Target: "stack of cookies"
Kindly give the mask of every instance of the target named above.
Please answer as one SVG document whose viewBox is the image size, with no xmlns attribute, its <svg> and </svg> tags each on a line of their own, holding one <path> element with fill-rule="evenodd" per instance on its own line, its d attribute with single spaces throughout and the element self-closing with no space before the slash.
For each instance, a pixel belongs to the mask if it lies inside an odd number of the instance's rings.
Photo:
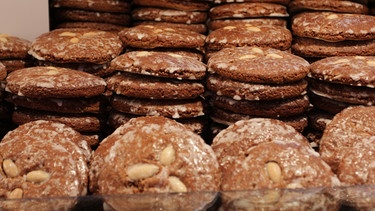
<svg viewBox="0 0 375 211">
<path fill-rule="evenodd" d="M 309 90 L 310 102 L 314 105 L 314 109 L 310 114 L 310 127 L 315 131 L 317 135 L 321 134 L 332 117 L 345 108 L 352 106 L 359 105 L 370 106 L 375 105 L 375 56 L 335 56 L 322 59 L 311 64 L 311 69 L 308 75 L 309 81 Z"/>
<path fill-rule="evenodd" d="M 134 6 L 131 13 L 132 20 L 134 25 L 146 24 L 153 25 L 161 25 L 165 27 L 171 27 L 184 28 L 189 30 L 198 32 L 203 34 L 207 32 L 206 22 L 208 18 L 208 10 L 210 9 L 210 5 L 207 1 L 193 0 L 178 1 L 174 0 L 160 0 L 156 1 L 150 0 L 133 0 L 132 2 Z"/>
<path fill-rule="evenodd" d="M 285 27 L 287 26 L 288 19 L 289 15 L 287 9 L 287 5 L 291 0 L 244 0 L 240 1 L 226 0 L 213 0 L 214 4 L 211 8 L 209 12 L 209 19 L 207 25 L 209 30 L 215 30 L 224 26 L 243 25 L 247 23 L 254 26 L 265 25 L 275 25 Z"/>
<path fill-rule="evenodd" d="M 366 56 L 375 54 L 375 35 L 374 31 L 375 21 L 375 17 L 370 15 L 349 13 L 340 13 L 327 11 L 323 12 L 316 12 L 306 11 L 293 16 L 291 25 L 292 33 L 295 35 L 291 49 L 293 53 L 302 57 L 312 62 L 322 58 L 333 56 Z M 341 2 L 339 1 L 331 1 L 334 2 Z"/>
<path fill-rule="evenodd" d="M 120 55 L 111 62 L 111 69 L 118 71 L 118 73 L 107 78 L 107 88 L 114 93 L 111 100 L 112 113 L 109 117 L 109 122 L 112 127 L 116 128 L 131 117 L 138 116 L 165 116 L 187 124 L 194 131 L 200 134 L 203 130 L 205 123 L 204 119 L 205 111 L 204 101 L 202 97 L 205 91 L 202 79 L 206 76 L 206 66 L 202 61 L 202 54 L 197 50 L 203 48 L 205 36 L 199 33 L 185 29 L 175 28 L 170 28 L 158 25 L 140 25 L 122 30 L 119 34 L 126 47 L 133 50 Z"/>
<path fill-rule="evenodd" d="M 30 41 L 22 38 L 10 35 L 0 33 L 0 61 L 6 68 L 7 72 L 10 72 L 14 70 L 23 68 L 33 66 L 33 62 L 32 57 L 28 54 L 29 48 L 30 50 L 31 43 Z"/>
<path fill-rule="evenodd" d="M 6 90 L 8 93 L 7 100 L 16 106 L 12 116 L 12 120 L 15 124 L 19 125 L 36 120 L 49 120 L 63 123 L 84 134 L 88 135 L 92 138 L 90 144 L 93 146 L 98 143 L 100 134 L 103 130 L 104 121 L 102 116 L 103 112 L 102 94 L 105 90 L 106 84 L 104 79 L 82 71 L 58 67 L 48 66 L 36 66 L 17 70 L 10 73 L 6 79 Z"/>
<path fill-rule="evenodd" d="M 101 30 L 118 32 L 123 28 L 131 24 L 130 12 L 131 8 L 131 4 L 129 0 L 108 0 L 104 1 L 100 0 L 82 0 L 78 1 L 74 0 L 51 0 L 51 8 L 53 16 L 51 18 L 51 29 L 62 28 L 91 28 Z"/>
<path fill-rule="evenodd" d="M 239 120 L 248 119 L 256 117 L 263 117 L 280 119 L 295 127 L 298 131 L 302 131 L 307 125 L 307 121 L 306 112 L 309 107 L 309 100 L 307 96 L 307 82 L 305 78 L 309 70 L 309 63 L 303 59 L 288 52 L 266 47 L 247 47 L 225 48 L 211 56 L 208 61 L 208 70 L 211 74 L 207 80 L 207 88 L 212 94 L 210 99 L 210 103 L 212 110 L 210 117 L 218 128 L 224 128 Z"/>
<path fill-rule="evenodd" d="M 11 119 L 12 108 L 4 99 L 6 95 L 5 88 L 5 80 L 7 75 L 7 71 L 4 65 L 0 62 L 0 129 L 1 127 L 0 134 L 0 138 L 4 136 L 11 128 L 11 123 L 10 119 Z"/>
</svg>

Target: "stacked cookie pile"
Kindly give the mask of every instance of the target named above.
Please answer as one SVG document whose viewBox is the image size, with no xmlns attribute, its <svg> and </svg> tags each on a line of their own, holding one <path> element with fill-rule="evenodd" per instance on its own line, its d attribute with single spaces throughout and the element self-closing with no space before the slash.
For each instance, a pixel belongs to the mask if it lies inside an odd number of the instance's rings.
<svg viewBox="0 0 375 211">
<path fill-rule="evenodd" d="M 51 24 L 51 29 L 62 28 L 91 28 L 100 30 L 118 32 L 123 28 L 131 24 L 130 12 L 131 8 L 131 4 L 129 0 L 108 0 L 104 1 L 100 0 L 82 0 L 78 1 L 72 0 L 52 0 L 50 7 L 52 11 Z"/>
<path fill-rule="evenodd" d="M 150 25 L 160 25 L 166 27 L 172 27 L 183 28 L 205 34 L 207 31 L 206 22 L 208 18 L 208 11 L 210 7 L 209 2 L 196 0 L 174 1 L 176 0 L 160 0 L 156 1 L 148 0 L 133 0 L 132 2 L 134 6 L 131 12 L 131 16 L 133 25 L 147 24 Z"/>
<path fill-rule="evenodd" d="M 369 81 L 373 74 L 373 66 L 372 62 L 374 53 L 375 35 L 373 31 L 375 24 L 375 16 L 367 15 L 368 11 L 367 2 L 325 1 L 318 2 L 300 1 L 291 1 L 289 10 L 295 14 L 292 18 L 291 26 L 292 32 L 295 35 L 291 49 L 294 54 L 301 56 L 312 62 L 309 77 L 309 95 L 313 108 L 309 113 L 309 130 L 306 131 L 306 135 L 318 145 L 319 139 L 327 123 L 331 120 L 333 116 L 343 109 L 351 105 L 373 105 L 373 98 L 368 96 L 374 95 L 373 89 L 374 83 Z"/>
<path fill-rule="evenodd" d="M 119 73 L 107 78 L 107 88 L 114 93 L 111 100 L 112 113 L 109 117 L 109 124 L 116 128 L 131 117 L 138 116 L 165 116 L 187 124 L 194 131 L 198 133 L 202 133 L 205 123 L 205 106 L 202 96 L 205 90 L 202 79 L 206 76 L 206 66 L 202 61 L 202 54 L 199 50 L 203 48 L 205 36 L 199 33 L 185 29 L 175 28 L 170 28 L 158 25 L 140 25 L 122 30 L 119 34 L 121 39 L 128 49 L 134 49 L 115 58 L 111 63 L 111 68 Z"/>
<path fill-rule="evenodd" d="M 210 104 L 212 111 L 209 116 L 215 123 L 219 123 L 220 128 L 230 125 L 239 120 L 257 117 L 277 118 L 289 123 L 295 127 L 298 131 L 302 131 L 307 125 L 307 121 L 306 112 L 309 106 L 309 100 L 307 96 L 307 82 L 305 78 L 309 70 L 309 63 L 302 58 L 294 55 L 290 53 L 272 48 L 263 47 L 245 46 L 246 47 L 225 48 L 211 56 L 208 61 L 208 70 L 211 74 L 207 80 L 207 88 L 213 93 L 210 99 Z"/>
<path fill-rule="evenodd" d="M 213 4 L 209 12 L 209 19 L 207 25 L 209 30 L 215 30 L 222 27 L 227 26 L 240 25 L 249 24 L 254 26 L 265 25 L 275 25 L 285 27 L 287 26 L 288 19 L 289 15 L 287 9 L 287 5 L 291 0 L 247 0 L 242 1 L 224 0 L 213 0 Z"/>
<path fill-rule="evenodd" d="M 5 82 L 7 74 L 15 70 L 31 66 L 33 65 L 32 57 L 28 54 L 31 44 L 31 42 L 25 39 L 18 37 L 10 35 L 0 33 L 0 129 L 0 137 L 6 134 L 9 130 L 13 128 L 14 126 L 11 121 L 13 106 L 6 101 Z"/>
</svg>

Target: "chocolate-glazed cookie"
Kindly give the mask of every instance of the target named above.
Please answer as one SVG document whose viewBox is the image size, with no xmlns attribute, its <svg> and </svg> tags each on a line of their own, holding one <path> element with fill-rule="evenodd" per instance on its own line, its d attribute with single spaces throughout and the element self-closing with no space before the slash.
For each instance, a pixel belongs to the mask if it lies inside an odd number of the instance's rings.
<svg viewBox="0 0 375 211">
<path fill-rule="evenodd" d="M 290 48 L 292 40 L 292 34 L 287 28 L 279 26 L 255 26 L 248 24 L 240 26 L 228 26 L 212 31 L 206 38 L 205 42 L 207 51 L 217 51 L 223 48 L 234 47 L 249 46 L 268 47 L 277 49 L 282 50 L 286 50 Z"/>
<path fill-rule="evenodd" d="M 277 140 L 270 142 L 265 142 L 246 149 L 247 155 L 236 158 L 234 162 L 228 163 L 228 167 L 223 173 L 222 190 L 242 190 L 282 188 L 303 188 L 339 186 L 340 182 L 331 169 L 312 148 L 308 148 L 301 144 L 291 141 L 287 142 Z"/>
<path fill-rule="evenodd" d="M 165 52 L 143 51 L 132 51 L 123 54 L 115 58 L 111 63 L 111 68 L 115 70 L 121 71 L 161 77 L 180 79 L 186 79 L 193 80 L 202 79 L 206 74 L 206 65 L 202 62 L 190 57 L 172 53 Z"/>
<path fill-rule="evenodd" d="M 50 62 L 63 63 L 92 63 L 101 64 L 106 63 L 116 57 L 122 52 L 123 48 L 122 42 L 116 34 L 109 32 L 92 29 L 78 28 L 72 28 L 70 29 L 56 29 L 41 35 L 34 40 L 29 51 L 30 54 L 39 60 L 46 60 Z"/>
<path fill-rule="evenodd" d="M 14 94 L 22 96 L 39 98 L 42 97 L 68 98 L 81 97 L 90 97 L 102 94 L 105 90 L 106 83 L 103 79 L 85 72 L 64 68 L 48 66 L 49 67 L 33 67 L 20 69 L 9 74 L 6 80 L 7 81 L 6 90 Z"/>
<path fill-rule="evenodd" d="M 367 5 L 351 1 L 337 1 L 321 0 L 317 1 L 299 0 L 292 0 L 288 5 L 288 9 L 289 13 L 294 14 L 304 11 L 327 11 L 345 13 L 349 13 L 368 14 L 369 10 L 368 6 Z"/>
<path fill-rule="evenodd" d="M 119 32 L 120 38 L 126 46 L 128 46 L 136 48 L 151 49 L 159 47 L 168 48 L 186 48 L 199 49 L 205 46 L 204 45 L 205 35 L 199 33 L 194 31 L 190 31 L 186 29 L 176 28 L 165 28 L 164 26 L 156 25 L 140 25 L 129 28 L 126 28 Z"/>
<path fill-rule="evenodd" d="M 60 196 L 76 196 L 85 195 L 87 191 L 88 177 L 88 169 L 87 162 L 90 158 L 90 154 L 84 137 L 72 129 L 62 124 L 58 123 L 43 121 L 35 121 L 21 126 L 11 131 L 2 139 L 0 152 L 2 165 L 1 193 L 3 197 L 12 198 L 53 197 Z"/>
<path fill-rule="evenodd" d="M 374 135 L 374 128 L 375 106 L 353 106 L 347 108 L 343 110 L 339 113 L 335 115 L 330 123 L 326 127 L 324 131 L 323 135 L 321 139 L 320 149 L 320 153 L 322 157 L 331 167 L 335 172 L 337 172 L 341 163 L 345 160 L 345 153 L 355 147 L 356 144 L 364 143 L 368 142 L 373 139 Z"/>
<path fill-rule="evenodd" d="M 204 93 L 205 89 L 203 84 L 196 81 L 184 80 L 180 80 L 157 77 L 148 76 L 137 74 L 120 73 L 112 76 L 106 79 L 107 84 L 107 88 L 117 94 L 124 95 L 124 96 L 141 98 L 154 99 L 193 99 L 198 97 Z"/>
<path fill-rule="evenodd" d="M 310 66 L 308 62 L 302 58 L 287 52 L 271 48 L 251 47 L 245 46 L 247 47 L 225 48 L 218 52 L 213 54 L 209 59 L 207 63 L 209 72 L 213 72 L 231 79 L 247 82 L 259 83 L 278 84 L 296 81 L 303 79 L 308 73 Z"/>
<path fill-rule="evenodd" d="M 94 192 L 102 194 L 120 194 L 143 193 L 184 192 L 199 191 L 215 191 L 219 189 L 221 174 L 215 155 L 210 147 L 196 134 L 190 131 L 180 124 L 164 117 L 140 117 L 132 119 L 128 122 L 120 127 L 103 141 L 94 153 L 90 170 L 90 175 L 91 187 Z"/>
<path fill-rule="evenodd" d="M 329 12 L 304 12 L 293 16 L 292 22 L 291 26 L 293 34 L 300 37 L 305 37 L 317 39 L 334 42 L 342 41 L 347 40 L 373 40 L 375 37 L 375 17 L 373 16 L 361 14 L 348 14 Z"/>
</svg>

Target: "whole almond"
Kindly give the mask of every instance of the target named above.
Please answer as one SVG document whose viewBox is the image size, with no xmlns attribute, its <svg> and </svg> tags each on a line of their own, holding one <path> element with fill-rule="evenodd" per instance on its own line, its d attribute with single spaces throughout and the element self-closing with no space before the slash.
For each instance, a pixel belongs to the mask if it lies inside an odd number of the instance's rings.
<svg viewBox="0 0 375 211">
<path fill-rule="evenodd" d="M 35 170 L 28 173 L 27 173 L 26 177 L 26 181 L 34 183 L 40 183 L 45 181 L 49 179 L 50 178 L 50 174 L 48 172 L 41 170 Z"/>
<path fill-rule="evenodd" d="M 281 169 L 277 162 L 271 161 L 266 164 L 266 170 L 269 177 L 274 183 L 279 183 L 281 180 Z"/>
<path fill-rule="evenodd" d="M 8 177 L 17 177 L 19 174 L 20 173 L 18 168 L 14 162 L 10 159 L 5 159 L 2 164 L 2 167 L 5 173 Z"/>
<path fill-rule="evenodd" d="M 156 174 L 159 170 L 159 168 L 157 165 L 144 163 L 140 163 L 128 167 L 127 171 L 126 172 L 129 179 L 135 181 L 135 180 L 139 180 L 151 177 Z"/>
<path fill-rule="evenodd" d="M 178 177 L 174 176 L 170 176 L 169 178 L 168 176 L 169 185 L 170 189 L 174 192 L 187 192 L 187 187 L 185 185 Z"/>
<path fill-rule="evenodd" d="M 172 164 L 175 160 L 175 151 L 172 145 L 169 145 L 165 148 L 164 148 L 160 155 L 160 161 L 162 165 L 168 166 Z"/>
</svg>

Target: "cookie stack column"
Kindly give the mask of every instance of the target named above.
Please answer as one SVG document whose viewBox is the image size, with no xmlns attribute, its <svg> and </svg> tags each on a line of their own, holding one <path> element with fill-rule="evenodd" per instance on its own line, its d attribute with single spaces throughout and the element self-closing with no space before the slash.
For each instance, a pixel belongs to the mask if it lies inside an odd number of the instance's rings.
<svg viewBox="0 0 375 211">
<path fill-rule="evenodd" d="M 131 5 L 130 0 L 108 0 L 104 1 L 100 0 L 82 0 L 78 1 L 74 0 L 51 0 L 51 8 L 53 16 L 51 19 L 51 29 L 62 28 L 90 28 L 108 31 L 113 31 L 118 32 L 123 28 L 130 25 L 131 21 L 130 15 Z"/>
<path fill-rule="evenodd" d="M 146 24 L 153 25 L 160 25 L 166 27 L 172 27 L 185 28 L 189 30 L 194 31 L 205 34 L 207 31 L 206 23 L 208 16 L 208 11 L 210 7 L 209 2 L 197 0 L 178 1 L 172 0 L 160 0 L 156 1 L 150 0 L 133 0 L 132 2 L 134 6 L 131 13 L 132 20 L 134 25 Z"/>
<path fill-rule="evenodd" d="M 197 133 L 202 134 L 205 123 L 205 110 L 204 101 L 202 97 L 205 91 L 202 79 L 206 76 L 206 65 L 201 61 L 202 57 L 202 53 L 194 53 L 190 51 L 198 51 L 203 48 L 205 36 L 199 33 L 180 28 L 170 28 L 158 25 L 139 25 L 134 27 L 125 29 L 119 33 L 121 39 L 128 48 L 137 49 L 123 54 L 114 59 L 111 63 L 111 69 L 117 70 L 119 73 L 107 78 L 107 89 L 113 91 L 111 103 L 112 109 L 112 114 L 109 118 L 109 124 L 115 128 L 127 121 L 129 118 L 137 116 L 163 116 L 171 118 L 183 123 L 188 126 Z"/>
<path fill-rule="evenodd" d="M 222 27 L 228 26 L 250 24 L 254 26 L 265 25 L 274 25 L 286 27 L 287 25 L 289 14 L 288 14 L 286 5 L 291 1 L 289 0 L 245 0 L 241 1 L 225 0 L 213 0 L 213 4 L 214 3 L 209 12 L 209 19 L 207 23 L 208 28 L 210 31 L 215 30 Z"/>
<path fill-rule="evenodd" d="M 374 95 L 373 89 L 374 85 L 373 82 L 369 82 L 373 76 L 374 69 L 373 62 L 375 51 L 375 17 L 365 14 L 369 11 L 366 5 L 355 2 L 334 1 L 328 2 L 322 1 L 327 5 L 324 9 L 330 11 L 322 11 L 322 7 L 318 3 L 299 1 L 292 1 L 290 9 L 291 12 L 296 12 L 292 19 L 292 31 L 295 36 L 293 40 L 292 48 L 292 52 L 305 58 L 311 62 L 311 71 L 308 76 L 309 80 L 309 95 L 313 108 L 309 113 L 309 130 L 305 131 L 307 136 L 318 145 L 321 134 L 332 117 L 344 108 L 355 104 L 369 105 L 373 105 L 373 99 L 369 96 Z"/>
<path fill-rule="evenodd" d="M 8 101 L 12 103 L 18 108 L 13 115 L 13 121 L 19 124 L 32 120 L 39 119 L 50 119 L 67 122 L 75 129 L 80 132 L 97 137 L 104 130 L 106 113 L 106 99 L 103 95 L 106 85 L 104 79 L 98 76 L 103 76 L 111 72 L 108 67 L 111 60 L 121 53 L 123 49 L 122 43 L 118 36 L 110 32 L 102 31 L 91 29 L 75 29 L 57 29 L 41 35 L 33 41 L 29 52 L 33 57 L 37 59 L 40 65 L 32 69 L 21 69 L 13 76 L 8 75 L 7 80 L 7 88 L 10 93 Z"/>
<path fill-rule="evenodd" d="M 309 106 L 309 100 L 307 96 L 307 82 L 305 78 L 309 70 L 309 63 L 302 58 L 287 52 L 272 48 L 249 46 L 243 47 L 225 48 L 213 54 L 208 61 L 208 70 L 211 74 L 207 81 L 207 87 L 213 94 L 210 99 L 210 103 L 212 110 L 210 114 L 211 119 L 217 124 L 213 124 L 215 130 L 224 128 L 239 120 L 248 119 L 256 117 L 263 117 L 280 119 L 288 123 L 301 132 L 307 125 L 307 121 L 306 112 Z"/>
<path fill-rule="evenodd" d="M 31 45 L 30 41 L 19 37 L 0 33 L 0 129 L 0 138 L 7 132 L 15 126 L 11 123 L 11 117 L 13 110 L 13 106 L 4 100 L 6 98 L 5 85 L 5 81 L 7 74 L 17 69 L 28 67 L 33 65 L 33 61 L 31 56 L 28 53 Z"/>
</svg>

